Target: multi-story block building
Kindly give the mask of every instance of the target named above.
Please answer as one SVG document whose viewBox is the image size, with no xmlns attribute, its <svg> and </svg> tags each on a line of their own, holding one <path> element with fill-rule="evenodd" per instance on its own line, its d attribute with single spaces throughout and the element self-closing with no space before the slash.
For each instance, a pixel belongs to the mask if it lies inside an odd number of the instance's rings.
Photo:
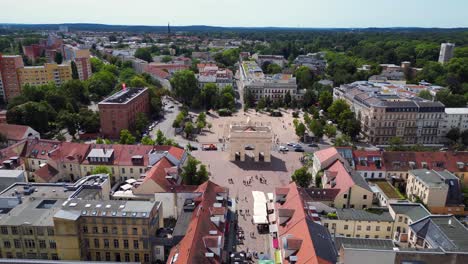
<svg viewBox="0 0 468 264">
<path fill-rule="evenodd" d="M 460 214 L 464 209 L 462 198 L 461 187 L 459 178 L 447 171 L 438 171 L 423 169 L 411 170 L 408 177 L 406 189 L 406 193 L 409 199 L 413 201 L 420 200 L 434 213 L 455 213 Z"/>
<path fill-rule="evenodd" d="M 90 53 L 89 49 L 85 48 L 80 48 L 75 46 L 69 45 L 63 45 L 63 52 L 62 50 L 64 60 L 69 61 L 74 61 L 77 67 L 78 75 L 80 80 L 87 80 L 92 74 L 90 58 Z"/>
<path fill-rule="evenodd" d="M 100 102 L 98 105 L 100 114 L 101 132 L 105 137 L 115 138 L 119 138 L 120 132 L 122 130 L 131 128 L 135 123 L 138 112 L 148 114 L 150 105 L 149 98 L 149 92 L 147 88 L 127 88 L 116 93 Z"/>
<path fill-rule="evenodd" d="M 262 66 L 266 63 L 273 63 L 278 65 L 282 68 L 283 68 L 286 62 L 285 58 L 281 55 L 267 55 L 253 54 L 252 57 L 257 63 L 258 65 Z"/>
<path fill-rule="evenodd" d="M 60 243 L 57 236 L 59 231 L 54 223 L 54 215 L 60 211 L 65 201 L 71 197 L 75 197 L 79 199 L 98 199 L 109 200 L 110 184 L 107 175 L 93 175 L 73 184 L 52 184 L 18 183 L 14 184 L 0 193 L 0 203 L 1 209 L 0 216 L 0 254 L 2 258 L 37 259 L 42 259 L 57 260 L 62 258 L 59 254 L 59 249 Z M 79 260 L 83 258 L 78 257 L 74 260 Z"/>
<path fill-rule="evenodd" d="M 468 108 L 445 108 L 445 111 L 443 119 L 440 123 L 439 136 L 447 142 L 449 140 L 445 137 L 450 130 L 453 129 L 457 128 L 458 129 L 462 132 L 468 129 Z"/>
<path fill-rule="evenodd" d="M 420 98 L 404 98 L 394 94 L 388 94 L 379 87 L 369 83 L 356 82 L 351 84 L 341 86 L 334 89 L 334 99 L 343 99 L 349 104 L 352 111 L 356 113 L 357 119 L 361 122 L 362 132 L 372 144 L 379 145 L 388 145 L 390 139 L 397 137 L 402 138 L 405 144 L 439 144 L 441 140 L 439 130 L 440 123 L 443 119 L 445 106 L 441 103 L 424 100 Z"/>
<path fill-rule="evenodd" d="M 60 85 L 65 82 L 72 79 L 72 73 L 71 68 L 69 64 L 62 64 L 58 65 L 54 63 L 47 63 L 42 66 L 31 66 L 23 67 L 18 69 L 18 75 L 21 86 L 23 86 L 27 84 L 32 85 L 41 85 L 46 84 L 52 82 L 56 84 L 56 85 Z"/>
<path fill-rule="evenodd" d="M 243 61 L 239 67 L 242 84 L 245 89 L 251 91 L 257 101 L 258 100 L 264 97 L 273 100 L 282 100 L 288 92 L 292 98 L 301 99 L 301 95 L 297 89 L 296 78 L 289 74 L 285 74 L 265 75 L 260 67 L 253 61 Z"/>
<path fill-rule="evenodd" d="M 422 205 L 418 203 L 412 203 L 400 202 L 398 203 L 393 203 L 388 205 L 390 215 L 391 215 L 394 221 L 393 228 L 393 234 L 392 239 L 396 241 L 407 241 L 409 229 L 409 225 L 419 220 L 432 214 Z"/>
<path fill-rule="evenodd" d="M 441 45 L 439 57 L 439 63 L 446 63 L 450 61 L 454 54 L 455 44 L 451 43 L 442 43 Z"/>
<path fill-rule="evenodd" d="M 162 204 L 157 201 L 109 201 L 70 199 L 63 203 L 59 211 L 54 214 L 53 219 L 58 258 L 65 260 L 76 260 L 130 262 L 153 263 L 157 260 L 164 261 L 164 256 L 160 254 L 153 254 L 153 246 L 151 242 L 151 237 L 155 236 L 157 229 L 163 226 L 162 211 Z"/>
<path fill-rule="evenodd" d="M 4 98 L 7 101 L 12 98 L 21 94 L 21 85 L 17 70 L 25 66 L 24 65 L 22 57 L 18 55 L 0 55 L 0 75 L 2 75 L 2 82 Z"/>
</svg>

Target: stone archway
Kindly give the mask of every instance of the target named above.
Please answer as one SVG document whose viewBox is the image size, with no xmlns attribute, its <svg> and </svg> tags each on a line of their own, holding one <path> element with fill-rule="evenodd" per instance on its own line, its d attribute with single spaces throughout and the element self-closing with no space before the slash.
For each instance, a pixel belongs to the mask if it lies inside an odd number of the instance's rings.
<svg viewBox="0 0 468 264">
<path fill-rule="evenodd" d="M 231 123 L 230 128 L 229 140 L 230 144 L 230 159 L 233 161 L 237 160 L 244 161 L 246 160 L 246 152 L 253 153 L 253 158 L 255 162 L 263 161 L 270 162 L 271 160 L 272 135 L 270 123 L 254 122 L 247 120 L 247 122 L 235 122 Z"/>
</svg>

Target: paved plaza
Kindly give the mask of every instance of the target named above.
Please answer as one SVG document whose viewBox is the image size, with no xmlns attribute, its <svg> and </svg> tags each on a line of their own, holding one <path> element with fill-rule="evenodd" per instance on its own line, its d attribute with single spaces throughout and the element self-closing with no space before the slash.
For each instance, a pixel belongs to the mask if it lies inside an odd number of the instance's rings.
<svg viewBox="0 0 468 264">
<path fill-rule="evenodd" d="M 261 162 L 254 162 L 250 160 L 243 162 L 229 161 L 229 152 L 223 151 L 196 151 L 191 154 L 208 167 L 210 174 L 210 179 L 219 185 L 229 187 L 230 197 L 237 200 L 236 208 L 239 213 L 238 220 L 238 224 L 244 231 L 245 237 L 244 244 L 237 247 L 237 251 L 247 250 L 267 253 L 272 257 L 271 246 L 272 240 L 270 234 L 260 234 L 257 232 L 256 225 L 252 224 L 253 206 L 253 200 L 252 191 L 274 192 L 275 187 L 283 186 L 289 183 L 291 179 L 291 175 L 294 171 L 302 166 L 299 160 L 303 153 L 292 152 L 284 154 L 276 152 L 272 152 L 272 159 L 271 163 Z M 251 185 L 245 185 L 243 181 L 247 181 L 251 179 Z M 260 178 L 264 178 L 267 183 L 260 183 Z M 246 210 L 250 210 L 250 214 L 245 214 Z M 250 232 L 254 232 L 254 237 L 250 236 Z M 229 183 L 229 179 L 233 179 L 233 183 Z"/>
</svg>

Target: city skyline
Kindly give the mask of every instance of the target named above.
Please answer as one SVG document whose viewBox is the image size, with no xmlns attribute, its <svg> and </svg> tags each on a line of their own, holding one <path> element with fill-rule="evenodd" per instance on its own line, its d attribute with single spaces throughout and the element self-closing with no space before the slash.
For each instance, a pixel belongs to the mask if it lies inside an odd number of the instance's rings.
<svg viewBox="0 0 468 264">
<path fill-rule="evenodd" d="M 282 4 L 278 1 L 267 1 L 263 0 L 252 2 L 241 0 L 235 2 L 203 0 L 197 2 L 185 1 L 179 1 L 168 3 L 158 3 L 147 0 L 138 0 L 127 6 L 127 1 L 112 1 L 106 0 L 97 2 L 86 0 L 79 2 L 65 1 L 67 8 L 74 12 L 61 12 L 64 1 L 50 0 L 47 6 L 31 0 L 18 0 L 20 1 L 2 3 L 2 7 L 10 11 L 4 14 L 0 23 L 23 24 L 96 23 L 114 25 L 143 25 L 154 26 L 170 24 L 175 26 L 201 25 L 231 27 L 277 27 L 322 28 L 413 27 L 432 27 L 445 28 L 468 27 L 468 22 L 465 18 L 464 10 L 468 10 L 468 3 L 460 0 L 445 1 L 443 6 L 432 0 L 427 1 L 417 0 L 408 2 L 401 0 L 376 4 L 370 0 L 359 1 L 359 5 L 350 1 L 334 0 L 330 1 L 316 0 L 309 1 L 301 0 L 294 0 L 289 4 L 295 10 L 286 16 Z M 191 12 L 194 10 L 201 10 L 201 12 Z"/>
</svg>

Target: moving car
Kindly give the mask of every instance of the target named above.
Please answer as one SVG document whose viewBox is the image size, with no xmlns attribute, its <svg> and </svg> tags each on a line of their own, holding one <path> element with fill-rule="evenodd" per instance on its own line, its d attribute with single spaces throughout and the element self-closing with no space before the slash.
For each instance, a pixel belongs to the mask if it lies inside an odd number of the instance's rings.
<svg viewBox="0 0 468 264">
<path fill-rule="evenodd" d="M 289 149 L 285 146 L 279 146 L 279 151 L 289 151 Z"/>
<path fill-rule="evenodd" d="M 206 151 L 213 151 L 217 150 L 217 149 L 216 145 L 212 144 L 203 144 L 202 147 L 203 150 Z"/>
<path fill-rule="evenodd" d="M 319 146 L 317 144 L 313 143 L 308 145 L 309 147 L 313 147 L 318 148 Z"/>
<path fill-rule="evenodd" d="M 294 151 L 297 152 L 304 152 L 305 151 L 302 147 L 300 148 L 295 148 Z"/>
</svg>

